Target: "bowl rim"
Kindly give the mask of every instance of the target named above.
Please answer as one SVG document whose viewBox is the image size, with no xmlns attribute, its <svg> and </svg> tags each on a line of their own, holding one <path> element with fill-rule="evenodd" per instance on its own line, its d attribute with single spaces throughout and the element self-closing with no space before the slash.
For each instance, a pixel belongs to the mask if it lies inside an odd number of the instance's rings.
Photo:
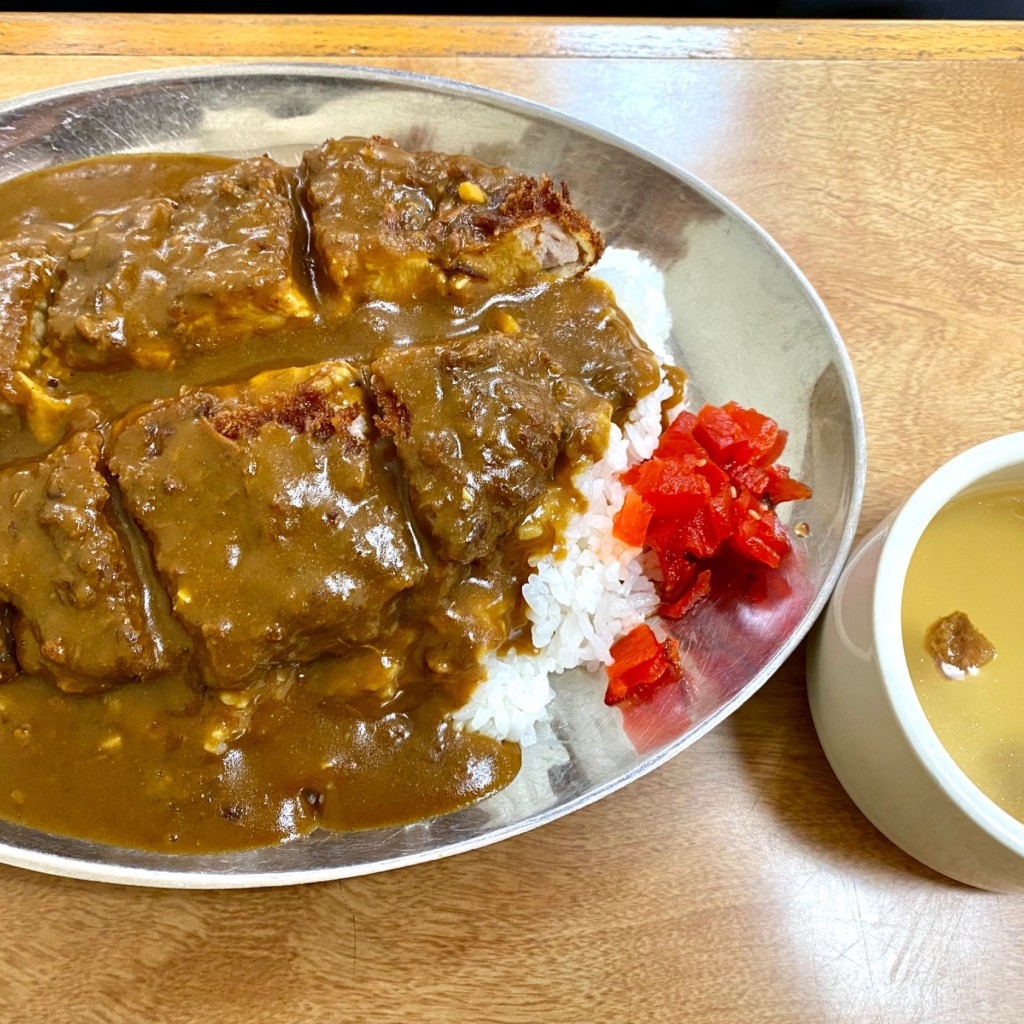
<svg viewBox="0 0 1024 1024">
<path fill-rule="evenodd" d="M 457 95 L 559 124 L 607 145 L 622 149 L 676 177 L 736 221 L 742 224 L 794 279 L 832 343 L 850 413 L 853 463 L 846 520 L 835 548 L 833 558 L 816 595 L 777 652 L 744 687 L 686 735 L 641 759 L 633 768 L 554 809 L 505 826 L 481 838 L 447 844 L 427 853 L 386 857 L 367 868 L 315 868 L 292 872 L 191 873 L 183 860 L 181 871 L 100 863 L 84 864 L 77 859 L 0 845 L 0 861 L 62 875 L 131 884 L 199 888 L 229 888 L 286 884 L 332 879 L 388 870 L 481 848 L 556 820 L 602 799 L 667 762 L 727 718 L 760 689 L 796 649 L 821 614 L 839 580 L 854 541 L 862 507 L 867 467 L 867 448 L 863 409 L 851 360 L 836 325 L 816 290 L 786 251 L 759 223 L 701 178 L 639 144 L 597 124 L 517 95 L 449 78 L 387 68 L 312 61 L 242 62 L 227 64 L 188 64 L 84 79 L 25 94 L 0 103 L 0 119 L 6 119 L 33 105 L 135 85 L 229 77 L 326 77 L 404 86 L 450 95 Z M 4 151 L 0 146 L 0 179 Z"/>
<path fill-rule="evenodd" d="M 965 450 L 935 470 L 914 491 L 894 515 L 882 545 L 872 596 L 872 627 L 875 657 L 887 699 L 915 756 L 948 797 L 974 824 L 1019 856 L 1024 858 L 1024 823 L 1000 807 L 979 788 L 957 764 L 936 735 L 916 694 L 905 655 L 901 621 L 904 585 L 911 558 L 927 526 L 948 503 L 1000 471 L 1018 467 L 1024 483 L 1024 431 L 996 437 Z"/>
</svg>

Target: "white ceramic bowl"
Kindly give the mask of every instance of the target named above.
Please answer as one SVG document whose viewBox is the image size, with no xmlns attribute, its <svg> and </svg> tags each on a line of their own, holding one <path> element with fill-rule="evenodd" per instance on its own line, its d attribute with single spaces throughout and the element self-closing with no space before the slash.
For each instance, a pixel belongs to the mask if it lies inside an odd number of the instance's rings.
<svg viewBox="0 0 1024 1024">
<path fill-rule="evenodd" d="M 1024 825 L 985 796 L 958 767 L 937 738 L 917 698 L 905 658 L 901 625 L 902 590 L 911 557 L 926 526 L 943 506 L 960 494 L 992 485 L 1015 483 L 1024 487 L 1024 432 L 991 439 L 957 456 L 928 477 L 897 512 L 867 535 L 852 554 L 825 612 L 811 636 L 808 655 L 808 682 L 810 705 L 817 732 L 831 766 L 853 800 L 877 828 L 908 853 L 939 872 L 971 885 L 998 891 L 1024 891 Z"/>
</svg>

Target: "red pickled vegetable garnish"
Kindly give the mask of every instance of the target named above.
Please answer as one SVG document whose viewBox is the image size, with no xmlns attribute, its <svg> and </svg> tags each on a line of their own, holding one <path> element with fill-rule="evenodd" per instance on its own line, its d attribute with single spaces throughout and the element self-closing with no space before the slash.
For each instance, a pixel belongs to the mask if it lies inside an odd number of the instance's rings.
<svg viewBox="0 0 1024 1024">
<path fill-rule="evenodd" d="M 767 494 L 769 483 L 769 474 L 764 468 L 738 463 L 731 462 L 726 464 L 725 470 L 734 484 L 742 487 L 755 496 L 761 498 Z"/>
<path fill-rule="evenodd" d="M 666 618 L 679 619 L 699 601 L 710 594 L 711 573 L 709 569 L 704 569 L 697 573 L 695 578 L 680 598 L 669 604 L 663 603 L 659 610 L 660 614 Z"/>
<path fill-rule="evenodd" d="M 654 457 L 640 464 L 622 476 L 625 483 L 631 484 L 635 492 L 642 496 L 658 516 L 680 516 L 701 506 L 710 494 L 710 486 L 704 477 L 694 472 L 692 456 L 684 456 L 679 459 L 665 459 Z"/>
<path fill-rule="evenodd" d="M 697 577 L 697 567 L 693 559 L 688 557 L 682 544 L 674 542 L 675 534 L 673 534 L 665 545 L 658 547 L 651 543 L 651 548 L 657 556 L 658 567 L 662 570 L 662 580 L 658 587 L 658 592 L 663 601 L 675 601 L 686 591 Z M 646 539 L 650 544 L 651 538 L 649 532 Z"/>
<path fill-rule="evenodd" d="M 775 465 L 768 467 L 768 474 L 767 495 L 773 505 L 794 500 L 804 500 L 812 496 L 811 489 L 801 482 L 791 479 L 789 470 L 786 466 Z"/>
<path fill-rule="evenodd" d="M 789 550 L 789 541 L 774 514 L 768 509 L 763 509 L 753 518 L 748 518 L 737 523 L 729 542 L 733 550 L 751 560 L 760 562 L 772 568 L 777 568 L 782 558 Z"/>
<path fill-rule="evenodd" d="M 648 502 L 633 490 L 627 492 L 622 506 L 613 519 L 613 535 L 624 543 L 638 547 L 643 546 L 654 510 Z"/>
<path fill-rule="evenodd" d="M 610 651 L 613 661 L 607 670 L 610 676 L 619 676 L 639 665 L 644 664 L 657 656 L 660 646 L 652 629 L 647 624 L 641 624 L 619 639 L 611 646 Z"/>
<path fill-rule="evenodd" d="M 693 430 L 696 440 L 706 448 L 719 463 L 732 462 L 750 465 L 765 465 L 775 460 L 782 451 L 787 436 L 772 419 L 752 409 L 744 409 L 732 401 L 721 407 L 705 405 L 697 415 L 697 422 Z"/>
<path fill-rule="evenodd" d="M 664 457 L 671 458 L 689 454 L 699 458 L 708 459 L 708 453 L 697 441 L 693 435 L 693 430 L 697 423 L 697 417 L 692 413 L 683 411 L 676 418 L 670 426 L 663 431 L 660 437 L 658 446 L 654 453 L 655 457 Z"/>
<path fill-rule="evenodd" d="M 604 702 L 609 706 L 617 704 L 628 698 L 642 698 L 664 685 L 678 681 L 683 677 L 677 642 L 671 637 L 660 643 L 648 624 L 641 624 L 615 642 L 611 647 L 612 663 L 606 668 L 609 680 Z"/>
<path fill-rule="evenodd" d="M 741 441 L 739 428 L 724 408 L 706 405 L 697 413 L 697 421 L 693 429 L 695 439 L 719 462 L 728 459 L 730 450 Z"/>
<path fill-rule="evenodd" d="M 721 407 L 706 405 L 697 413 L 682 412 L 662 434 L 653 457 L 629 469 L 620 479 L 631 488 L 613 524 L 614 535 L 628 544 L 644 545 L 656 553 L 662 577 L 657 586 L 662 603 L 658 611 L 666 618 L 679 619 L 711 593 L 713 575 L 734 560 L 760 572 L 775 570 L 790 549 L 789 537 L 773 510 L 780 502 L 811 498 L 811 488 L 791 478 L 789 469 L 776 463 L 788 437 L 770 417 L 730 402 Z M 613 704 L 634 696 L 643 696 L 662 684 L 682 678 L 676 641 L 658 642 L 650 628 L 642 625 L 613 645 L 606 703 Z"/>
</svg>

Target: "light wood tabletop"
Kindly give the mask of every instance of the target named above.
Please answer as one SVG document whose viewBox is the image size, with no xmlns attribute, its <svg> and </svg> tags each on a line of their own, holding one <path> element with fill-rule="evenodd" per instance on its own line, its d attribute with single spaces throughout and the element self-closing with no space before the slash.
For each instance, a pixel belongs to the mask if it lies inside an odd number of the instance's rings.
<svg viewBox="0 0 1024 1024">
<path fill-rule="evenodd" d="M 846 797 L 820 750 L 807 708 L 803 647 L 728 721 L 668 764 L 596 805 L 523 836 L 462 856 L 372 877 L 282 890 L 195 893 L 102 886 L 0 868 L 0 1021 L 493 1022 L 1017 1022 L 1024 1002 L 1024 901 L 954 884 L 916 863 L 877 833 Z M 1024 60 L 1024 28 L 1007 24 L 581 21 L 528 19 L 0 14 L 0 98 L 112 73 L 235 60 L 310 60 L 404 69 L 462 80 L 543 102 L 637 142 L 705 179 L 759 222 L 796 261 L 823 298 L 845 340 L 861 388 L 870 465 L 859 532 L 874 526 L 941 462 L 974 442 L 1024 427 Z"/>
</svg>

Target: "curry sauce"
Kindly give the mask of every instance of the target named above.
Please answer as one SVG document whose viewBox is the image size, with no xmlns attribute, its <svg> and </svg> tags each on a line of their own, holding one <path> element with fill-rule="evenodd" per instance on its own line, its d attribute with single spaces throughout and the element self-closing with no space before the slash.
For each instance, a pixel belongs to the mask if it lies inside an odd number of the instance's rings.
<svg viewBox="0 0 1024 1024">
<path fill-rule="evenodd" d="M 0 186 L 0 579 L 0 816 L 45 830 L 138 848 L 204 853 L 276 843 L 320 829 L 346 830 L 407 822 L 465 806 L 509 784 L 520 767 L 520 748 L 454 728 L 450 719 L 483 676 L 486 656 L 513 647 L 530 649 L 521 589 L 536 559 L 553 548 L 578 503 L 571 472 L 602 453 L 609 429 L 659 382 L 659 367 L 605 287 L 584 274 L 601 253 L 601 238 L 555 185 L 458 156 L 406 153 L 384 139 L 328 141 L 291 169 L 268 160 L 164 155 L 101 158 L 35 173 Z"/>
</svg>

